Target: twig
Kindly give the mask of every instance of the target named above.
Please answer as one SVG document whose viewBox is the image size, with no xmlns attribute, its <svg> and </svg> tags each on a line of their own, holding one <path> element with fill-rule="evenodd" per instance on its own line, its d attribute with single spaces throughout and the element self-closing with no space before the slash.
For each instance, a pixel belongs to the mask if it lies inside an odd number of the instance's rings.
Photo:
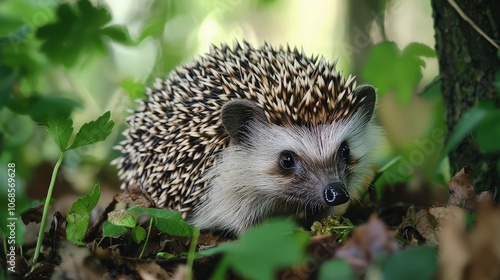
<svg viewBox="0 0 500 280">
<path fill-rule="evenodd" d="M 475 22 L 470 19 L 455 1 L 456 0 L 448 0 L 448 2 L 465 21 L 467 22 L 482 36 L 491 44 L 492 44 L 495 48 L 500 50 L 500 46 L 490 37 L 479 27 L 475 24 Z"/>
</svg>

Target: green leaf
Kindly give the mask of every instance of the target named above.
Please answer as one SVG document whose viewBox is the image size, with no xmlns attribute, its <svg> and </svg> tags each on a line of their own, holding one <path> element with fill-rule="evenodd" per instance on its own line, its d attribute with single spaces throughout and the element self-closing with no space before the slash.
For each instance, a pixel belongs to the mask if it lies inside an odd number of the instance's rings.
<svg viewBox="0 0 500 280">
<path fill-rule="evenodd" d="M 126 227 L 117 225 L 115 225 L 112 223 L 108 221 L 105 221 L 103 224 L 102 230 L 103 232 L 103 236 L 114 237 L 122 234 L 126 232 L 127 231 Z"/>
<path fill-rule="evenodd" d="M 126 28 L 122 27 L 124 26 L 112 25 L 114 26 L 109 26 L 102 29 L 101 31 L 102 35 L 104 35 L 108 37 L 114 41 L 122 44 L 131 46 L 136 44 L 131 40 L 131 39 L 129 34 Z"/>
<path fill-rule="evenodd" d="M 170 259 L 175 257 L 176 256 L 167 252 L 159 252 L 158 254 L 157 252 L 156 258 L 159 259 Z"/>
<path fill-rule="evenodd" d="M 474 129 L 482 122 L 483 122 L 493 109 L 493 104 L 488 102 L 486 103 L 480 103 L 472 108 L 461 117 L 447 141 L 442 153 L 442 158 L 455 149 L 464 138 Z"/>
<path fill-rule="evenodd" d="M 401 51 L 394 42 L 382 42 L 371 49 L 361 73 L 364 80 L 378 89 L 378 94 L 382 95 L 391 90 L 395 90 L 397 95 L 398 101 L 402 104 L 407 104 L 410 100 L 417 85 L 422 77 L 421 68 L 425 67 L 425 63 L 420 57 L 431 57 L 435 56 L 435 52 L 429 47 L 425 45 L 417 43 L 411 43 L 406 48 Z"/>
<path fill-rule="evenodd" d="M 430 58 L 432 57 L 436 57 L 436 55 L 435 50 L 428 46 L 424 44 L 415 42 L 413 42 L 408 45 L 407 46 L 403 51 L 406 55 L 420 57 L 426 57 Z"/>
<path fill-rule="evenodd" d="M 106 7 L 101 5 L 95 7 L 87 0 L 78 0 L 75 6 L 65 3 L 59 5 L 56 14 L 56 20 L 41 27 L 37 30 L 36 35 L 42 41 L 41 50 L 44 53 L 52 60 L 61 63 L 67 67 L 74 65 L 79 58 L 84 57 L 93 51 L 105 53 L 107 50 L 105 42 L 105 37 L 116 39 L 118 43 L 129 43 L 128 35 L 124 28 L 118 28 L 117 26 L 105 27 L 112 19 Z"/>
<path fill-rule="evenodd" d="M 500 146 L 498 140 L 500 137 L 500 109 L 489 109 L 484 118 L 478 125 L 475 131 L 475 134 L 480 151 L 484 153 L 494 153 L 500 151 Z"/>
<path fill-rule="evenodd" d="M 155 217 L 169 219 L 173 219 L 177 218 L 182 219 L 182 215 L 180 212 L 176 211 L 172 211 L 163 209 L 155 208 L 143 208 L 139 206 L 135 206 L 133 207 L 128 209 L 127 211 L 131 213 L 134 213 L 144 215 L 148 215 L 151 217 Z"/>
<path fill-rule="evenodd" d="M 82 146 L 96 143 L 105 140 L 111 133 L 114 126 L 114 121 L 110 120 L 110 112 L 108 111 L 105 113 L 96 120 L 85 124 L 81 127 L 75 138 L 73 144 L 67 149 L 74 149 Z"/>
<path fill-rule="evenodd" d="M 165 233 L 176 236 L 191 236 L 192 232 L 191 226 L 188 225 L 184 220 L 181 213 L 177 211 L 171 211 L 163 209 L 151 208 L 143 208 L 136 206 L 127 210 L 131 213 L 141 214 L 145 215 L 149 215 L 149 217 L 154 219 L 155 227 L 162 232 Z"/>
<path fill-rule="evenodd" d="M 69 118 L 74 109 L 81 106 L 81 104 L 71 99 L 51 95 L 53 96 L 39 96 L 21 97 L 17 96 L 12 98 L 8 104 L 9 109 L 19 114 L 27 114 L 36 122 L 40 124 L 47 125 L 48 119 L 63 118 Z"/>
<path fill-rule="evenodd" d="M 91 194 L 87 194 L 82 198 L 78 199 L 72 206 L 68 214 L 67 219 L 66 231 L 67 239 L 71 242 L 77 245 L 85 245 L 83 239 L 87 231 L 90 220 L 90 213 L 95 206 L 96 206 L 100 196 L 100 189 L 97 183 L 93 189 Z"/>
<path fill-rule="evenodd" d="M 56 118 L 52 118 L 47 122 L 46 126 L 49 132 L 53 139 L 61 150 L 61 151 L 65 151 L 68 146 L 68 143 L 73 131 L 73 124 L 71 119 Z"/>
<path fill-rule="evenodd" d="M 191 226 L 184 221 L 180 215 L 178 216 L 180 217 L 170 218 L 160 218 L 156 217 L 154 218 L 155 226 L 157 229 L 164 233 L 169 234 L 175 236 L 190 236 L 192 235 L 192 231 Z"/>
<path fill-rule="evenodd" d="M 29 99 L 29 106 L 27 112 L 36 123 L 46 124 L 49 119 L 58 118 L 69 118 L 71 114 L 74 109 L 81 106 L 80 103 L 68 98 L 53 96 L 37 96 Z"/>
<path fill-rule="evenodd" d="M 135 243 L 140 244 L 146 237 L 146 231 L 143 227 L 139 226 L 132 229 L 132 237 Z"/>
<path fill-rule="evenodd" d="M 435 279 L 436 277 L 438 265 L 437 258 L 437 252 L 435 248 L 425 247 L 419 247 L 415 248 L 409 248 L 400 252 L 392 256 L 381 263 L 381 266 L 383 277 L 382 279 L 391 280 L 398 280 L 402 279 L 409 280 L 416 280 Z"/>
<path fill-rule="evenodd" d="M 134 81 L 133 79 L 124 79 L 120 84 L 120 85 L 129 96 L 133 100 L 146 97 L 145 96 L 146 87 L 142 84 L 142 83 Z"/>
<path fill-rule="evenodd" d="M 306 232 L 298 230 L 294 222 L 287 219 L 272 219 L 267 222 L 249 230 L 241 235 L 239 242 L 224 244 L 215 248 L 200 252 L 203 255 L 210 255 L 223 252 L 225 254 L 224 258 L 229 262 L 229 266 L 237 273 L 245 278 L 252 279 L 274 279 L 277 272 L 281 269 L 292 266 L 301 262 L 305 256 L 305 248 L 309 240 L 309 236 Z"/>
<path fill-rule="evenodd" d="M 356 279 L 351 267 L 348 262 L 342 259 L 332 259 L 322 264 L 319 271 L 319 275 L 318 280 L 340 279 L 348 280 L 351 279 Z"/>
<path fill-rule="evenodd" d="M 134 216 L 127 211 L 122 209 L 122 210 L 111 211 L 108 215 L 108 221 L 115 225 L 129 227 L 129 228 L 133 228 L 135 227 L 137 222 Z"/>
<path fill-rule="evenodd" d="M 441 97 L 441 80 L 440 76 L 436 76 L 429 84 L 427 84 L 423 91 L 422 91 L 420 95 L 422 98 L 429 99 L 439 97 Z"/>
<path fill-rule="evenodd" d="M 10 99 L 16 77 L 13 72 L 12 69 L 3 65 L 0 65 L 0 108 L 6 105 Z"/>
</svg>

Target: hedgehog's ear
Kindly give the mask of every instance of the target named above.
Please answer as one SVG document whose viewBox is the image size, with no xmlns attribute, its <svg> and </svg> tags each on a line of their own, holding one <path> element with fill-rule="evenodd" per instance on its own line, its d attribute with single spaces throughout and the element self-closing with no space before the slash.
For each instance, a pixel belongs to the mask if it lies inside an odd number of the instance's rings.
<svg viewBox="0 0 500 280">
<path fill-rule="evenodd" d="M 372 117 L 375 107 L 376 102 L 376 98 L 375 89 L 370 85 L 361 85 L 354 90 L 354 94 L 357 100 L 360 100 L 358 110 L 362 114 L 362 118 L 366 123 L 370 121 Z"/>
<path fill-rule="evenodd" d="M 254 102 L 248 100 L 240 99 L 231 101 L 224 105 L 221 110 L 221 115 L 222 123 L 231 138 L 236 144 L 241 143 L 244 139 L 245 134 L 247 130 L 247 126 L 249 122 L 253 120 L 260 121 L 265 121 L 265 117 L 264 110 L 260 107 Z"/>
</svg>

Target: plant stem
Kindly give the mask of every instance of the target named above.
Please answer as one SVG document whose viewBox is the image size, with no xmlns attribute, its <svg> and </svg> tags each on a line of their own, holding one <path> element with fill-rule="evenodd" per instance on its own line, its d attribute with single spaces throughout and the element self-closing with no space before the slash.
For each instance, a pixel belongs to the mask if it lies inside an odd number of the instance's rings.
<svg viewBox="0 0 500 280">
<path fill-rule="evenodd" d="M 153 217 L 150 217 L 150 222 L 147 235 L 145 241 L 144 245 L 139 256 L 139 259 L 141 259 L 144 252 L 147 244 L 149 240 L 150 235 L 153 223 Z"/>
<path fill-rule="evenodd" d="M 340 229 L 353 229 L 357 227 L 355 226 L 335 226 L 331 228 L 336 230 Z"/>
<path fill-rule="evenodd" d="M 196 248 L 200 232 L 198 228 L 193 228 L 193 234 L 192 236 L 188 254 L 187 263 L 187 271 L 185 277 L 186 280 L 191 280 L 193 275 L 192 271 L 194 260 L 196 256 Z"/>
<path fill-rule="evenodd" d="M 36 265 L 38 259 L 43 241 L 43 236 L 48 213 L 48 210 L 57 174 L 64 157 L 64 151 L 62 151 L 58 160 L 53 170 L 51 181 L 49 186 L 42 216 L 42 219 L 40 223 L 40 228 L 38 236 L 37 243 L 33 259 L 32 268 L 33 270 L 35 263 Z"/>
</svg>

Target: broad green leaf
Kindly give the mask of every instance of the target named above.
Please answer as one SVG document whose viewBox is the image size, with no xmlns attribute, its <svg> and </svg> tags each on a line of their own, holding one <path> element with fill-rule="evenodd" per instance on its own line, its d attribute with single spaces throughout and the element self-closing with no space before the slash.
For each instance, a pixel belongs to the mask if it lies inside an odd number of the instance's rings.
<svg viewBox="0 0 500 280">
<path fill-rule="evenodd" d="M 76 135 L 72 145 L 67 149 L 74 149 L 82 146 L 96 143 L 105 140 L 111 133 L 114 126 L 114 121 L 110 120 L 110 112 L 108 111 L 96 120 L 85 124 L 84 124 Z"/>
<path fill-rule="evenodd" d="M 52 96 L 37 96 L 29 99 L 29 107 L 27 112 L 36 123 L 46 124 L 49 119 L 56 118 L 69 118 L 73 110 L 81 105 L 74 100 L 62 97 Z"/>
<path fill-rule="evenodd" d="M 318 279 L 321 280 L 340 279 L 347 280 L 352 279 L 356 279 L 352 269 L 347 261 L 340 259 L 332 259 L 322 264 L 319 270 L 319 274 Z"/>
<path fill-rule="evenodd" d="M 132 100 L 145 97 L 146 88 L 142 83 L 134 81 L 133 79 L 125 79 L 120 83 L 120 87 L 127 93 Z"/>
<path fill-rule="evenodd" d="M 165 233 L 176 236 L 191 236 L 192 232 L 191 228 L 184 220 L 181 213 L 177 211 L 171 211 L 163 209 L 151 208 L 143 208 L 136 206 L 127 210 L 131 213 L 134 213 L 143 215 L 147 215 L 154 220 L 155 227 L 162 232 Z"/>
<path fill-rule="evenodd" d="M 127 211 L 131 213 L 141 214 L 148 215 L 151 217 L 155 217 L 169 219 L 182 219 L 182 215 L 180 212 L 176 211 L 172 211 L 163 209 L 155 208 L 143 208 L 139 206 L 135 206 L 133 207 L 128 209 Z"/>
<path fill-rule="evenodd" d="M 477 127 L 475 131 L 475 134 L 479 148 L 484 153 L 492 153 L 500 151 L 500 146 L 499 142 L 500 136 L 500 109 L 489 109 L 485 117 Z"/>
<path fill-rule="evenodd" d="M 140 244 L 146 237 L 146 231 L 143 227 L 139 226 L 138 226 L 132 229 L 132 237 L 135 243 Z"/>
<path fill-rule="evenodd" d="M 406 54 L 411 56 L 422 57 L 435 57 L 436 55 L 435 50 L 428 46 L 424 44 L 415 42 L 413 42 L 408 45 L 407 45 L 403 51 Z"/>
<path fill-rule="evenodd" d="M 431 57 L 435 56 L 435 52 L 429 47 L 425 45 L 417 43 L 411 43 L 406 48 L 401 51 L 394 42 L 383 42 L 373 47 L 369 53 L 361 74 L 364 80 L 378 89 L 378 94 L 382 95 L 391 90 L 395 90 L 399 102 L 406 105 L 410 100 L 417 85 L 422 77 L 421 68 L 425 67 L 425 63 L 420 57 Z"/>
<path fill-rule="evenodd" d="M 443 147 L 442 158 L 456 148 L 463 139 L 487 117 L 489 113 L 492 109 L 492 104 L 488 103 L 481 103 L 473 107 L 468 112 L 464 113 L 452 132 L 444 148 Z"/>
<path fill-rule="evenodd" d="M 381 96 L 387 92 L 393 87 L 394 81 L 392 77 L 398 56 L 399 50 L 397 46 L 394 42 L 382 42 L 371 49 L 368 55 L 361 74 L 363 79 L 377 88 L 378 95 Z"/>
<path fill-rule="evenodd" d="M 46 126 L 50 134 L 62 152 L 68 147 L 68 143 L 73 131 L 73 124 L 71 119 L 55 118 L 56 119 L 51 119 L 47 122 Z"/>
<path fill-rule="evenodd" d="M 190 236 L 192 235 L 192 231 L 191 226 L 190 226 L 183 220 L 181 216 L 177 216 L 179 217 L 167 218 L 161 218 L 155 217 L 154 219 L 155 223 L 155 227 L 162 232 L 165 233 L 175 236 Z"/>
<path fill-rule="evenodd" d="M 69 118 L 74 109 L 81 106 L 79 103 L 71 99 L 70 99 L 53 95 L 49 96 L 39 96 L 21 97 L 17 96 L 13 97 L 7 105 L 11 110 L 19 114 L 27 114 L 32 118 L 34 122 L 45 125 L 47 125 L 48 120 L 58 118 Z"/>
<path fill-rule="evenodd" d="M 56 14 L 56 20 L 41 27 L 37 30 L 36 35 L 42 41 L 41 50 L 52 60 L 61 63 L 67 67 L 74 65 L 78 59 L 93 52 L 98 52 L 105 53 L 107 50 L 105 37 L 116 39 L 118 43 L 130 42 L 127 39 L 128 35 L 126 31 L 115 26 L 111 27 L 105 27 L 112 19 L 108 9 L 103 5 L 93 6 L 89 0 L 78 0 L 75 5 L 64 3 L 59 5 Z"/>
<path fill-rule="evenodd" d="M 69 241 L 77 245 L 85 245 L 83 239 L 87 231 L 90 220 L 90 213 L 95 206 L 96 206 L 100 196 L 100 189 L 98 184 L 96 184 L 91 193 L 86 195 L 82 198 L 78 199 L 72 206 L 69 212 L 67 217 L 66 234 L 68 241 Z"/>
<path fill-rule="evenodd" d="M 238 242 L 224 244 L 200 253 L 203 255 L 221 253 L 225 254 L 224 258 L 229 262 L 229 266 L 238 274 L 247 279 L 274 279 L 277 272 L 281 269 L 295 265 L 301 262 L 305 256 L 305 248 L 309 240 L 309 236 L 306 232 L 298 230 L 294 222 L 286 219 L 272 219 L 265 223 L 249 230 L 242 234 Z"/>
<path fill-rule="evenodd" d="M 103 232 L 103 236 L 114 237 L 122 234 L 126 232 L 127 230 L 127 228 L 123 226 L 115 225 L 112 223 L 108 221 L 105 221 L 103 224 L 102 230 Z"/>
<path fill-rule="evenodd" d="M 420 247 L 416 248 L 408 248 L 388 258 L 381 263 L 381 266 L 383 277 L 382 279 L 391 280 L 398 280 L 402 279 L 409 280 L 417 280 L 436 279 L 436 275 L 438 267 L 437 252 L 435 248 L 425 247 Z"/>
<path fill-rule="evenodd" d="M 441 90 L 441 85 L 442 85 L 440 76 L 436 76 L 424 89 L 421 93 L 420 96 L 423 98 L 429 99 L 431 98 L 440 97 L 442 93 Z"/>
<path fill-rule="evenodd" d="M 128 211 L 124 210 L 118 210 L 114 211 L 111 211 L 108 215 L 108 221 L 115 225 L 129 227 L 129 228 L 133 228 L 135 227 L 137 222 L 134 216 L 129 213 Z"/>
</svg>

